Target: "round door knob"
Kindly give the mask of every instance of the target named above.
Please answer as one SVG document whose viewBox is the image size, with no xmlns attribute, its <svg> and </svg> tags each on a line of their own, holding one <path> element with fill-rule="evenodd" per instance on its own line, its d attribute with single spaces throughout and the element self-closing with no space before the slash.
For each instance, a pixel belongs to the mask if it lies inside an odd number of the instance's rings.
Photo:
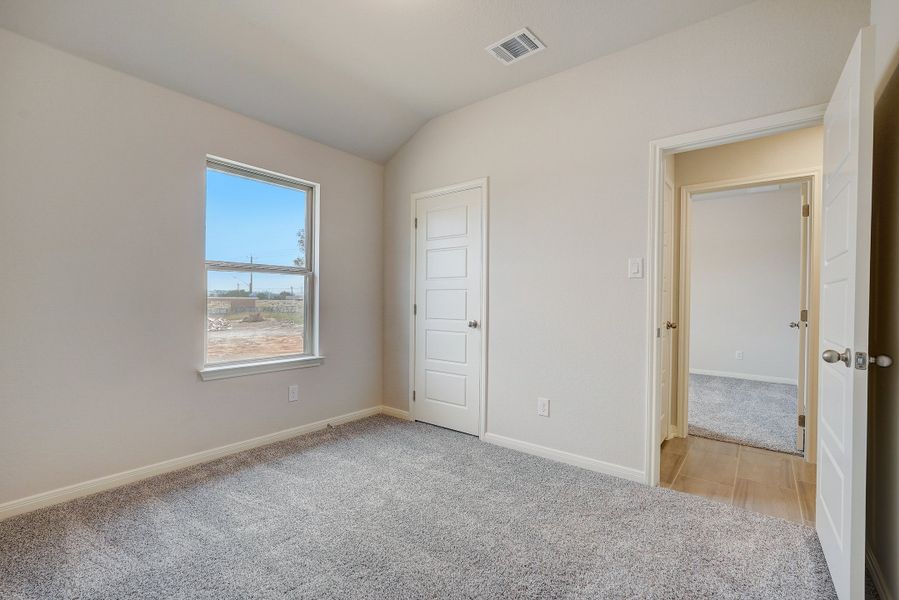
<svg viewBox="0 0 899 600">
<path fill-rule="evenodd" d="M 469 321 L 468 322 L 468 327 L 471 328 L 477 328 L 479 324 L 477 320 L 471 320 Z"/>
<path fill-rule="evenodd" d="M 822 353 L 822 359 L 828 363 L 832 363 L 843 362 L 846 366 L 850 365 L 851 358 L 850 357 L 851 353 L 850 349 L 847 348 L 844 352 L 840 353 L 838 351 L 830 349 L 826 350 Z"/>
<path fill-rule="evenodd" d="M 665 327 L 670 330 L 671 329 L 676 329 L 678 325 L 675 323 L 670 321 L 666 321 Z"/>
<path fill-rule="evenodd" d="M 888 367 L 892 365 L 893 361 L 891 357 L 887 355 L 879 355 L 875 356 L 870 356 L 870 363 L 879 367 Z"/>
<path fill-rule="evenodd" d="M 797 330 L 800 326 L 800 323 L 798 322 L 790 322 L 789 325 L 790 328 L 797 328 Z"/>
</svg>

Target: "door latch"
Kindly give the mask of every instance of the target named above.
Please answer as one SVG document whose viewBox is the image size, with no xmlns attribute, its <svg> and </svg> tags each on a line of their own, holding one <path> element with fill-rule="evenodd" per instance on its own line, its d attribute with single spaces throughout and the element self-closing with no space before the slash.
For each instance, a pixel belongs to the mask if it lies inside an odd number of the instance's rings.
<svg viewBox="0 0 899 600">
<path fill-rule="evenodd" d="M 855 368 L 859 370 L 866 370 L 870 364 L 871 365 L 884 368 L 892 365 L 892 358 L 887 355 L 869 355 L 864 352 L 857 352 L 855 355 Z"/>
</svg>

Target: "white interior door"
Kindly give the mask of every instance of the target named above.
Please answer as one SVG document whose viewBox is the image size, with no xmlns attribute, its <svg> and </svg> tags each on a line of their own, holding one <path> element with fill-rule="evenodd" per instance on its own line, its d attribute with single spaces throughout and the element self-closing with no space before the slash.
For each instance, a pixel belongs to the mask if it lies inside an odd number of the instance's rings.
<svg viewBox="0 0 899 600">
<path fill-rule="evenodd" d="M 413 415 L 415 419 L 477 436 L 480 428 L 483 329 L 482 300 L 482 208 L 484 201 L 485 185 L 480 184 L 459 186 L 417 195 L 415 199 L 416 228 L 415 239 L 415 329 Z"/>
<path fill-rule="evenodd" d="M 674 253 L 673 249 L 675 192 L 674 173 L 674 158 L 673 154 L 666 157 L 663 164 L 664 172 L 663 182 L 662 249 L 663 263 L 662 267 L 660 312 L 659 319 L 660 356 L 659 393 L 659 443 L 663 442 L 670 434 L 673 381 L 674 333 L 676 327 L 673 306 L 674 293 L 673 289 L 674 273 Z"/>
<path fill-rule="evenodd" d="M 844 68 L 825 115 L 822 264 L 821 269 L 821 361 L 819 375 L 819 442 L 816 527 L 838 595 L 843 600 L 863 598 L 864 570 L 868 339 L 873 111 L 873 29 L 867 28 L 861 31 Z"/>
</svg>

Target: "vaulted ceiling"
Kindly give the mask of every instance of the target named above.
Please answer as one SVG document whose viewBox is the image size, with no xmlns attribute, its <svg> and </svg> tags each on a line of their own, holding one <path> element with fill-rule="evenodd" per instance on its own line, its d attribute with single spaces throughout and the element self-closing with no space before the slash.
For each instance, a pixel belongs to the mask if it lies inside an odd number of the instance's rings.
<svg viewBox="0 0 899 600">
<path fill-rule="evenodd" d="M 426 121 L 441 114 L 738 7 L 753 0 L 412 0 L 0 0 L 0 26 L 88 59 L 370 159 L 384 162 Z M 507 67 L 486 53 L 484 47 L 527 25 L 547 45 L 547 50 Z"/>
</svg>

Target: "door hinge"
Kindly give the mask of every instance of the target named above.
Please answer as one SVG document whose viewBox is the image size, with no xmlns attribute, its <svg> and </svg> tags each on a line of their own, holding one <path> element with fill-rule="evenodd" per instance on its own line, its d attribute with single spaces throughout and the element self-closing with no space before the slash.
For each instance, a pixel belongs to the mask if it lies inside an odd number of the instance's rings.
<svg viewBox="0 0 899 600">
<path fill-rule="evenodd" d="M 798 415 L 798 426 L 802 428 L 805 428 L 806 424 L 806 415 L 802 414 Z"/>
<path fill-rule="evenodd" d="M 808 309 L 802 309 L 800 312 L 800 320 L 804 322 L 808 322 Z"/>
<path fill-rule="evenodd" d="M 805 217 L 809 217 L 810 215 L 810 205 L 805 203 L 802 207 L 802 216 Z"/>
<path fill-rule="evenodd" d="M 414 218 L 414 228 L 417 229 L 418 227 L 418 217 Z"/>
<path fill-rule="evenodd" d="M 417 315 L 417 304 L 413 304 L 413 315 Z"/>
<path fill-rule="evenodd" d="M 412 392 L 412 399 L 414 403 L 416 400 L 416 392 L 414 389 Z"/>
</svg>

